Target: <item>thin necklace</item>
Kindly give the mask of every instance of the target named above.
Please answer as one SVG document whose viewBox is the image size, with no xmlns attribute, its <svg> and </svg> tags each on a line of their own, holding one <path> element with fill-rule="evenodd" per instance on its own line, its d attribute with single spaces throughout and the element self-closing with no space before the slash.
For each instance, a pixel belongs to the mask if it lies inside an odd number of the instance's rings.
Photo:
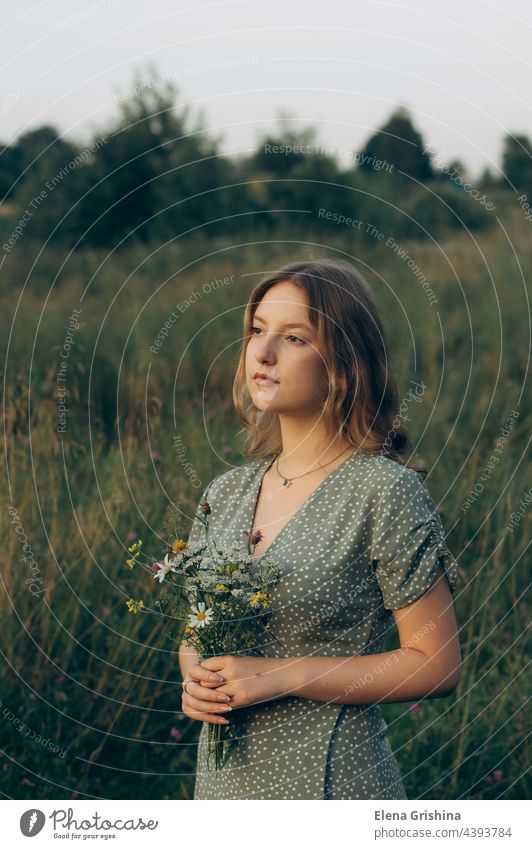
<svg viewBox="0 0 532 849">
<path fill-rule="evenodd" d="M 287 478 L 280 473 L 278 466 L 278 461 L 279 457 L 277 457 L 276 464 L 276 469 L 278 474 L 283 480 L 283 487 L 289 487 L 292 485 L 293 481 L 314 471 L 316 471 L 319 469 L 314 469 L 302 474 L 291 478 Z M 323 465 L 320 464 L 319 468 L 323 468 L 331 463 L 340 456 L 350 448 L 347 448 L 340 452 L 337 456 L 327 463 Z"/>
</svg>

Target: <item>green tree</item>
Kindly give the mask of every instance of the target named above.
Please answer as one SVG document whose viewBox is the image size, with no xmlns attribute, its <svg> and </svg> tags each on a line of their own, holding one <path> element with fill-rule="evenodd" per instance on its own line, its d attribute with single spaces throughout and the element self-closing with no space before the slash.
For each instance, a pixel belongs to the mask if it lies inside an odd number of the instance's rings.
<svg viewBox="0 0 532 849">
<path fill-rule="evenodd" d="M 214 138 L 207 133 L 203 116 L 199 114 L 194 120 L 188 106 L 176 106 L 178 91 L 174 82 L 162 79 L 152 65 L 146 75 L 136 71 L 130 97 L 122 98 L 118 118 L 105 133 L 107 140 L 97 158 L 97 170 L 100 182 L 92 200 L 96 213 L 106 212 L 95 226 L 95 238 L 98 243 L 107 243 L 134 233 L 136 239 L 142 241 L 168 239 L 188 229 L 200 226 L 210 219 L 219 215 L 223 205 L 216 196 L 223 184 L 229 170 L 219 151 L 220 139 Z"/>
<path fill-rule="evenodd" d="M 523 191 L 532 197 L 532 145 L 530 139 L 524 135 L 515 135 L 509 134 L 504 138 L 502 159 L 503 181 L 507 186 L 508 183 L 518 191 Z"/>
<path fill-rule="evenodd" d="M 58 129 L 51 125 L 44 125 L 20 135 L 14 144 L 4 147 L 0 146 L 0 197 L 16 198 L 22 185 L 27 179 L 31 179 L 36 172 L 47 170 L 42 168 L 42 158 L 47 159 L 50 153 L 59 160 L 71 149 L 68 142 L 61 138 Z"/>
<path fill-rule="evenodd" d="M 250 170 L 255 174 L 272 175 L 283 177 L 292 174 L 308 157 L 307 148 L 310 147 L 312 156 L 313 147 L 316 142 L 316 129 L 311 126 L 303 128 L 291 127 L 288 122 L 295 121 L 294 115 L 285 110 L 279 110 L 277 117 L 278 128 L 272 132 L 261 133 L 257 141 L 257 147 L 249 161 Z"/>
<path fill-rule="evenodd" d="M 11 198 L 14 194 L 17 180 L 21 173 L 19 152 L 15 146 L 4 146 L 0 144 L 0 200 L 6 200 Z"/>
<path fill-rule="evenodd" d="M 53 200 L 33 216 L 27 231 L 39 239 L 53 238 L 73 244 L 112 247 L 122 240 L 146 241 L 166 239 L 219 215 L 223 205 L 216 201 L 216 192 L 223 185 L 227 167 L 218 150 L 219 141 L 207 135 L 200 115 L 193 124 L 188 106 L 176 109 L 177 88 L 172 81 L 162 80 L 154 67 L 150 65 L 147 74 L 136 70 L 131 89 L 118 99 L 118 115 L 90 142 L 93 152 L 73 168 L 68 166 L 84 145 L 51 145 L 25 184 L 20 205 L 22 209 L 50 178 L 66 169 L 68 173 L 53 190 Z"/>
<path fill-rule="evenodd" d="M 402 172 L 414 179 L 422 182 L 432 179 L 434 175 L 429 153 L 427 152 L 420 133 L 414 127 L 408 110 L 404 106 L 395 111 L 382 128 L 372 135 L 359 153 L 359 168 L 364 171 L 371 172 L 375 170 L 375 162 L 382 161 L 394 166 L 388 173 L 397 175 Z"/>
<path fill-rule="evenodd" d="M 15 217 L 26 217 L 24 238 L 30 237 L 43 241 L 63 241 L 71 243 L 81 232 L 81 212 L 75 202 L 86 193 L 95 180 L 91 155 L 84 144 L 54 137 L 45 126 L 42 133 L 36 130 L 29 139 L 21 136 L 16 145 L 22 152 L 20 158 L 23 179 L 17 184 L 14 196 L 16 210 Z"/>
</svg>

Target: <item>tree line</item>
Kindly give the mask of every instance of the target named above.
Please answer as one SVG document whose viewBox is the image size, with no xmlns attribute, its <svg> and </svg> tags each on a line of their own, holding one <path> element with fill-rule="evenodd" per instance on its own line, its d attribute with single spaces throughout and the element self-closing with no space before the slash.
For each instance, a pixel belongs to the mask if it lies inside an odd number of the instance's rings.
<svg viewBox="0 0 532 849">
<path fill-rule="evenodd" d="M 58 242 L 71 248 L 124 246 L 132 242 L 161 242 L 200 232 L 207 237 L 284 233 L 289 222 L 292 232 L 328 232 L 349 220 L 365 221 L 397 237 L 427 238 L 441 235 L 446 229 L 481 228 L 490 224 L 490 191 L 505 189 L 532 197 L 532 143 L 523 135 L 505 137 L 500 175 L 485 170 L 475 184 L 459 160 L 444 164 L 435 145 L 425 143 L 405 106 L 395 110 L 382 127 L 372 133 L 360 150 L 335 149 L 319 143 L 315 127 L 293 128 L 288 114 L 280 113 L 277 127 L 259 136 L 253 151 L 234 157 L 221 153 L 221 142 L 187 106 L 179 105 L 179 92 L 174 82 L 162 79 L 152 66 L 145 80 L 137 70 L 130 94 L 117 99 L 117 115 L 85 146 L 63 137 L 56 127 L 47 124 L 24 133 L 12 144 L 0 146 L 0 193 L 4 208 L 0 223 L 3 248 L 12 248 L 23 231 L 41 242 Z"/>
</svg>

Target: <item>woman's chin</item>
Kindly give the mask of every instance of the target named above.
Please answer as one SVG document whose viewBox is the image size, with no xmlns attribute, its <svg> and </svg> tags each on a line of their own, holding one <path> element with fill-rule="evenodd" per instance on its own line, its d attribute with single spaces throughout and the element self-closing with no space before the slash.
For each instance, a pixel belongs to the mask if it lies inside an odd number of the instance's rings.
<svg viewBox="0 0 532 849">
<path fill-rule="evenodd" d="M 256 388 L 251 395 L 252 400 L 254 405 L 260 408 L 266 407 L 269 408 L 274 405 L 277 393 L 277 387 L 265 387 L 263 388 Z"/>
<path fill-rule="evenodd" d="M 277 412 L 275 405 L 272 400 L 265 399 L 258 398 L 260 399 L 254 399 L 253 402 L 254 406 L 259 410 L 263 412 Z"/>
</svg>

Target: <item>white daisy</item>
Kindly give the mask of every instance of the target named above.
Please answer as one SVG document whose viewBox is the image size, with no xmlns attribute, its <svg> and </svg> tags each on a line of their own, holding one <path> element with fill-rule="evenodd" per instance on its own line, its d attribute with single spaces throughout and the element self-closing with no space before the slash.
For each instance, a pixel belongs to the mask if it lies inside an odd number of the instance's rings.
<svg viewBox="0 0 532 849">
<path fill-rule="evenodd" d="M 172 568 L 174 564 L 173 560 L 170 560 L 169 556 L 167 553 L 163 561 L 159 563 L 160 568 L 154 575 L 153 577 L 159 580 L 160 584 L 163 582 L 167 574 Z"/>
<path fill-rule="evenodd" d="M 213 608 L 206 608 L 205 602 L 200 602 L 196 605 L 192 605 L 191 608 L 193 612 L 189 617 L 188 623 L 192 628 L 204 627 L 209 624 L 214 614 Z"/>
</svg>

